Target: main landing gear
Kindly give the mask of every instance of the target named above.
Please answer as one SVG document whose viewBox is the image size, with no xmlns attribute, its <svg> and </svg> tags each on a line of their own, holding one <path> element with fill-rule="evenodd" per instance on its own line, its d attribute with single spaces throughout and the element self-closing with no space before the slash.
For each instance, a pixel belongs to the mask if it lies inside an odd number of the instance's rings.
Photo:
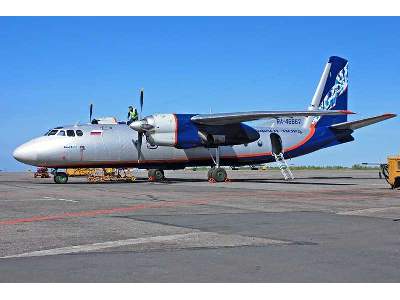
<svg viewBox="0 0 400 300">
<path fill-rule="evenodd" d="M 213 166 L 208 172 L 208 181 L 211 182 L 223 182 L 228 181 L 227 174 L 225 169 L 220 167 L 214 168 Z"/>
<path fill-rule="evenodd" d="M 165 178 L 164 171 L 161 169 L 149 169 L 148 172 L 148 180 L 151 181 L 156 182 L 163 181 Z"/>
<path fill-rule="evenodd" d="M 224 168 L 220 167 L 220 149 L 218 146 L 216 149 L 215 160 L 214 158 L 210 151 L 210 154 L 212 159 L 216 167 L 212 167 L 208 172 L 208 181 L 212 183 L 217 182 L 224 182 L 228 181 L 227 174 L 226 170 Z"/>
<path fill-rule="evenodd" d="M 54 173 L 54 182 L 58 184 L 64 184 L 68 182 L 68 175 L 64 172 L 58 172 L 57 169 Z"/>
</svg>

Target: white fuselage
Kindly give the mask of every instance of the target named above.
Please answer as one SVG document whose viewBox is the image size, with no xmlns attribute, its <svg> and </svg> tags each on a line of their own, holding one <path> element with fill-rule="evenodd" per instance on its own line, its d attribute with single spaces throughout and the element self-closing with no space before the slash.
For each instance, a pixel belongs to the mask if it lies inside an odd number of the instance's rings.
<svg viewBox="0 0 400 300">
<path fill-rule="evenodd" d="M 169 146 L 152 146 L 144 141 L 141 148 L 142 156 L 139 162 L 137 145 L 138 133 L 124 124 L 106 125 L 97 125 L 87 124 L 85 125 L 67 126 L 57 129 L 58 131 L 79 130 L 83 132 L 83 136 L 67 136 L 53 135 L 36 138 L 18 147 L 14 152 L 14 157 L 21 162 L 32 165 L 56 168 L 79 167 L 104 167 L 108 166 L 148 168 L 154 166 L 160 166 L 166 169 L 178 169 L 186 166 L 197 165 L 213 165 L 211 155 L 215 155 L 215 148 L 198 147 L 189 149 L 179 149 Z M 272 161 L 270 133 L 275 132 L 281 136 L 285 152 L 302 146 L 313 132 L 313 127 L 303 128 L 304 119 L 283 118 L 273 122 L 264 127 L 254 127 L 260 134 L 260 139 L 250 144 L 220 147 L 221 162 L 230 165 L 236 165 L 268 162 Z"/>
</svg>

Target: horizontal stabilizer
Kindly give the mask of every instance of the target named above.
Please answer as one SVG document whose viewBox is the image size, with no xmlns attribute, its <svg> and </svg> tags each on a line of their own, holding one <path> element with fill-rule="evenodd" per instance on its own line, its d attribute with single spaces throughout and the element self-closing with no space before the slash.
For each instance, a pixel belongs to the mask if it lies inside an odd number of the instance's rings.
<svg viewBox="0 0 400 300">
<path fill-rule="evenodd" d="M 261 119 L 270 118 L 293 117 L 323 116 L 341 115 L 354 114 L 350 111 L 346 110 L 311 110 L 309 111 L 262 111 L 244 112 L 228 113 L 210 114 L 194 115 L 191 119 L 194 123 L 208 125 L 222 125 L 233 124 L 242 122 L 253 121 Z"/>
<path fill-rule="evenodd" d="M 330 126 L 331 128 L 339 130 L 355 130 L 363 127 L 368 126 L 381 121 L 392 118 L 396 116 L 396 114 L 384 114 L 382 115 L 376 116 L 359 120 L 356 121 L 346 122 L 335 124 Z"/>
</svg>

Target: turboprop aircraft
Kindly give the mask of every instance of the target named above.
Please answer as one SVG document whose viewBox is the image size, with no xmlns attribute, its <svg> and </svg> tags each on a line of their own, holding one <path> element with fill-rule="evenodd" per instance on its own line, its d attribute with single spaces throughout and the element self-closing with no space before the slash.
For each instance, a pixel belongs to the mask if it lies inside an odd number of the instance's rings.
<svg viewBox="0 0 400 300">
<path fill-rule="evenodd" d="M 133 167 L 149 170 L 149 177 L 162 181 L 165 169 L 180 169 L 190 166 L 212 166 L 207 175 L 209 179 L 219 182 L 227 180 L 227 172 L 220 166 L 235 166 L 277 162 L 286 180 L 294 177 L 287 166 L 286 159 L 301 156 L 317 150 L 349 142 L 354 140 L 352 135 L 355 130 L 396 116 L 395 114 L 385 114 L 355 121 L 347 121 L 347 115 L 353 113 L 347 110 L 348 102 L 348 60 L 332 55 L 326 65 L 308 110 L 302 111 L 261 111 L 207 114 L 154 114 L 143 118 L 128 125 L 124 122 L 118 122 L 113 118 L 95 120 L 88 124 L 55 127 L 43 136 L 34 139 L 18 147 L 13 153 L 14 158 L 23 163 L 55 169 L 54 178 L 55 183 L 66 183 L 68 179 L 67 174 L 61 169 L 70 168 L 80 168 Z M 267 126 L 249 126 L 243 122 L 266 119 Z M 143 107 L 143 91 L 140 92 L 140 113 Z"/>
</svg>

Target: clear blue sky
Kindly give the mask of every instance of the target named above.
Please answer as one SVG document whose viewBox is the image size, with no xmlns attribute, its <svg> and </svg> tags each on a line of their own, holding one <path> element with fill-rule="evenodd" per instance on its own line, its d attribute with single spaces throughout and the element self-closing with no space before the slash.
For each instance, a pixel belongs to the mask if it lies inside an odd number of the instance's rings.
<svg viewBox="0 0 400 300">
<path fill-rule="evenodd" d="M 352 119 L 388 112 L 400 113 L 400 34 L 400 18 L 262 17 L 235 18 L 231 17 L 211 18 L 186 17 L 76 18 L 2 18 L 0 20 L 0 115 L 2 124 L 0 132 L 0 169 L 21 170 L 29 168 L 13 160 L 11 153 L 15 147 L 55 126 L 88 120 L 88 103 L 95 103 L 95 116 L 113 115 L 124 119 L 129 104 L 137 105 L 139 88 L 145 87 L 145 114 L 160 112 L 205 113 L 212 107 L 213 112 L 262 110 L 307 109 L 327 59 L 331 54 L 349 58 L 349 108 L 357 113 Z M 383 161 L 387 155 L 400 152 L 400 122 L 397 118 L 360 130 L 354 134 L 355 142 L 323 150 L 292 161 L 297 164 L 331 165 L 338 164 L 349 165 L 365 161 Z"/>
</svg>

